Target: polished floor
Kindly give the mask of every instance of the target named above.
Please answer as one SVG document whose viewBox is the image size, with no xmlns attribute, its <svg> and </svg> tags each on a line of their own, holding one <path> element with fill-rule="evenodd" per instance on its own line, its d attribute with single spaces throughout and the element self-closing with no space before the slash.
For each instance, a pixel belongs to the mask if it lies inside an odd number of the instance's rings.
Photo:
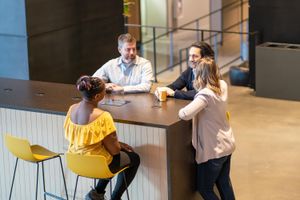
<svg viewBox="0 0 300 200">
<path fill-rule="evenodd" d="M 247 87 L 229 86 L 229 110 L 231 114 L 231 118 L 230 122 L 232 126 L 236 140 L 236 150 L 233 155 L 232 164 L 231 176 L 237 200 L 293 200 L 300 199 L 300 102 L 274 99 L 263 98 L 255 96 L 255 92 L 251 89 Z M 165 85 L 170 79 L 175 78 L 175 70 L 160 76 L 161 81 L 158 85 Z M 225 79 L 229 83 L 227 75 Z"/>
<path fill-rule="evenodd" d="M 231 124 L 234 130 L 237 148 L 233 156 L 232 165 L 232 179 L 236 194 L 237 200 L 291 200 L 300 199 L 300 172 L 299 174 L 300 165 L 300 102 L 294 101 L 280 100 L 256 97 L 252 89 L 245 87 L 241 87 L 231 86 L 229 92 L 229 109 L 231 113 Z"/>
</svg>

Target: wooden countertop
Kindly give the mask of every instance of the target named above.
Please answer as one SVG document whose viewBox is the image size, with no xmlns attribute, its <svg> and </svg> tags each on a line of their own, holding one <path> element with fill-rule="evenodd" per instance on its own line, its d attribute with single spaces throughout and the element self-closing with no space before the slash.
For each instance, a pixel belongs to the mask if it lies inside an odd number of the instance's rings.
<svg viewBox="0 0 300 200">
<path fill-rule="evenodd" d="M 66 84 L 35 81 L 31 81 L 12 79 L 0 78 L 0 107 L 9 108 L 39 112 L 65 115 L 70 105 L 80 101 L 80 94 L 76 89 L 74 85 Z M 138 94 L 112 95 L 106 95 L 105 99 L 118 100 L 124 100 L 130 102 L 121 106 L 101 105 L 99 107 L 110 112 L 116 122 L 128 123 L 161 127 L 167 127 L 180 121 L 178 114 L 179 109 L 183 107 L 189 103 L 189 101 L 170 98 L 165 102 L 158 102 L 152 93 L 140 93 Z"/>
</svg>

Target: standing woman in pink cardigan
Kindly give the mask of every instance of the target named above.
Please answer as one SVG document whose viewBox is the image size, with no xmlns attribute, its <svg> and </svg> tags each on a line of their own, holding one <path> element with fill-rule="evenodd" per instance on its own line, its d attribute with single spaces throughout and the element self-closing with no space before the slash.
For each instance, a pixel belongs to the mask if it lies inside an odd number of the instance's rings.
<svg viewBox="0 0 300 200">
<path fill-rule="evenodd" d="M 196 153 L 195 157 L 197 164 L 197 190 L 205 200 L 219 200 L 213 189 L 214 185 L 216 184 L 222 200 L 234 200 L 235 198 L 230 178 L 230 165 L 231 155 L 235 148 L 235 142 L 232 130 L 226 117 L 228 92 L 226 82 L 220 79 L 218 68 L 213 60 L 209 58 L 203 58 L 196 67 L 196 77 L 194 81 L 194 87 L 197 91 L 193 101 L 179 111 L 179 117 L 184 120 L 188 120 L 193 119 L 193 128 L 192 143 Z"/>
</svg>

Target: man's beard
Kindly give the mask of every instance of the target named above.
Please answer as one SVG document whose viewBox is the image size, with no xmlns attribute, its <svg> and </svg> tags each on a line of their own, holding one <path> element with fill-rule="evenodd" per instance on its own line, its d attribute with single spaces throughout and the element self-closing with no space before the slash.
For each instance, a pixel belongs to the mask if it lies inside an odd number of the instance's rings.
<svg viewBox="0 0 300 200">
<path fill-rule="evenodd" d="M 129 64 L 133 63 L 136 58 L 136 56 L 131 56 L 133 57 L 129 56 L 128 59 L 127 57 L 125 61 L 123 58 L 123 62 L 124 62 L 128 64 Z"/>
<path fill-rule="evenodd" d="M 189 67 L 194 68 L 195 68 L 197 62 L 189 61 L 189 63 L 188 61 Z"/>
</svg>

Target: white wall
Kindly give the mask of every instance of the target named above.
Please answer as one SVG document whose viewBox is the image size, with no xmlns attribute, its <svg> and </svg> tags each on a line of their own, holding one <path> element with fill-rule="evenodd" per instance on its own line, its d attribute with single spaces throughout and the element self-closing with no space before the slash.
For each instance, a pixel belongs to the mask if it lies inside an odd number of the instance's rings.
<svg viewBox="0 0 300 200">
<path fill-rule="evenodd" d="M 167 15 L 167 0 L 142 0 L 140 1 L 141 7 L 141 25 L 158 26 L 166 27 L 168 26 Z M 148 39 L 144 37 L 152 37 L 152 29 L 148 29 L 143 28 L 142 30 L 143 36 L 143 40 Z M 159 29 L 161 30 L 158 30 L 158 34 L 166 31 L 164 30 Z"/>
<path fill-rule="evenodd" d="M 206 15 L 212 11 L 220 8 L 222 0 L 141 0 L 141 17 L 142 25 L 159 26 L 171 28 L 179 27 L 200 17 Z M 183 30 L 179 30 L 173 35 L 172 46 L 170 46 L 172 37 L 170 35 L 166 35 L 156 41 L 156 52 L 163 56 L 158 58 L 157 66 L 166 66 L 170 64 L 172 59 L 167 56 L 174 54 L 178 56 L 178 50 L 186 47 L 196 41 L 201 39 L 201 32 Z M 195 22 L 188 26 L 182 28 L 201 29 L 208 29 L 221 30 L 221 12 L 219 12 L 211 17 L 206 17 L 198 22 L 198 24 Z M 152 61 L 153 48 L 151 43 L 143 46 L 144 52 L 143 56 Z M 144 42 L 153 38 L 152 29 L 148 28 L 147 29 L 143 28 L 142 31 L 143 36 L 142 37 Z M 157 36 L 167 31 L 167 29 L 157 29 L 156 36 Z M 204 39 L 210 36 L 209 32 L 204 33 Z M 181 4 L 181 10 L 177 8 L 179 3 Z"/>
<path fill-rule="evenodd" d="M 210 0 L 181 0 L 182 4 L 182 11 L 180 16 L 177 16 L 177 26 L 180 26 L 197 18 L 204 15 L 209 13 Z M 201 20 L 200 22 L 201 28 L 205 29 L 209 28 L 209 20 L 208 18 L 204 20 Z M 174 0 L 173 3 L 173 7 L 176 13 L 177 10 L 176 7 L 179 0 Z M 194 28 L 196 28 L 195 25 Z"/>
<path fill-rule="evenodd" d="M 214 10 L 219 9 L 222 5 L 222 0 L 160 0 L 141 0 L 141 20 L 142 25 L 158 26 L 169 27 L 176 27 L 180 26 L 197 18 L 205 15 Z M 218 13 L 213 15 L 211 19 L 208 17 L 203 20 L 200 20 L 200 29 L 220 29 L 221 25 L 221 12 Z M 181 1 L 182 6 L 181 13 L 179 13 L 178 5 Z M 152 33 L 149 28 L 148 30 L 143 30 L 143 33 Z M 191 28 L 196 28 L 196 24 L 193 24 L 188 27 Z"/>
</svg>

